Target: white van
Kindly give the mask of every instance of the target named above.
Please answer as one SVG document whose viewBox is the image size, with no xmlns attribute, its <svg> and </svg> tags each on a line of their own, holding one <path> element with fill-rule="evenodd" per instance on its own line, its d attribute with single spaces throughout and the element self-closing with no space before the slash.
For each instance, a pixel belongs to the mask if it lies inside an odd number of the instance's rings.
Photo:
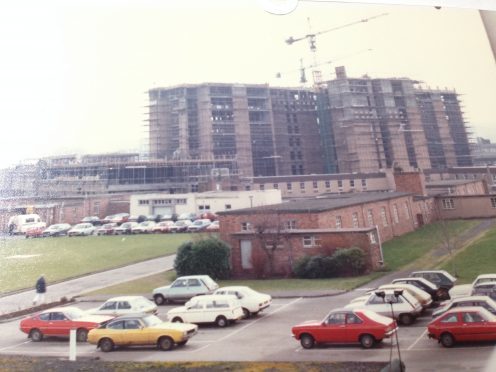
<svg viewBox="0 0 496 372">
<path fill-rule="evenodd" d="M 39 227 L 46 228 L 46 223 L 42 221 L 40 216 L 36 214 L 27 214 L 23 215 L 12 216 L 9 220 L 8 225 L 8 231 L 10 235 L 17 234 L 24 234 L 29 228 L 34 227 Z"/>
</svg>

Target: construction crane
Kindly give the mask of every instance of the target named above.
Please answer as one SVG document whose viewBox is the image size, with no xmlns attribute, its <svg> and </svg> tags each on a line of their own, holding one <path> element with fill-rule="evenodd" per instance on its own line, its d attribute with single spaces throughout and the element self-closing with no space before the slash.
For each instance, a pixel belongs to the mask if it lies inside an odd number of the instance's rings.
<svg viewBox="0 0 496 372">
<path fill-rule="evenodd" d="M 352 22 L 339 26 L 324 30 L 314 33 L 311 32 L 311 26 L 309 17 L 308 19 L 310 33 L 301 37 L 295 38 L 291 36 L 285 41 L 288 45 L 292 45 L 296 42 L 307 39 L 309 43 L 310 49 L 313 55 L 313 66 L 318 66 L 316 55 L 317 48 L 316 44 L 316 40 L 317 36 L 356 25 L 362 23 L 366 23 L 371 20 L 388 15 L 388 13 L 383 13 L 378 15 L 377 15 Z M 314 70 L 312 72 L 315 85 L 321 83 L 321 71 Z"/>
</svg>

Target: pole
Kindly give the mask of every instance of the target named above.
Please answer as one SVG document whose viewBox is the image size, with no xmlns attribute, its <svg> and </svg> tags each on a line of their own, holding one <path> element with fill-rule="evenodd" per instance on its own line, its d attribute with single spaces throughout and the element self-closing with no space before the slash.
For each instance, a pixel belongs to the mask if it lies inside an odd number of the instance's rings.
<svg viewBox="0 0 496 372">
<path fill-rule="evenodd" d="M 76 329 L 71 329 L 70 332 L 69 352 L 69 360 L 72 361 L 76 361 Z"/>
</svg>

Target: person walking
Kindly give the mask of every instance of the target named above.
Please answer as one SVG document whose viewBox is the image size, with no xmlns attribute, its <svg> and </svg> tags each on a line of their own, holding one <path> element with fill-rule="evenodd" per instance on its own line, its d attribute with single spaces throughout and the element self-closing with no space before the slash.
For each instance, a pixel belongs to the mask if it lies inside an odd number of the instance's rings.
<svg viewBox="0 0 496 372">
<path fill-rule="evenodd" d="M 42 274 L 37 281 L 35 286 L 36 294 L 33 300 L 33 306 L 40 304 L 43 304 L 45 301 L 46 286 L 46 282 L 43 274 Z"/>
</svg>

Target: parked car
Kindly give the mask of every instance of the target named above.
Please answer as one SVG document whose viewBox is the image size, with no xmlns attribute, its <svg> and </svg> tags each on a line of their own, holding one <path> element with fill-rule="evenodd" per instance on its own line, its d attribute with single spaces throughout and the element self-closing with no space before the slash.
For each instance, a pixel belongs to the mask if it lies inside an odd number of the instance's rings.
<svg viewBox="0 0 496 372">
<path fill-rule="evenodd" d="M 471 295 L 473 296 L 476 295 L 480 295 L 487 296 L 496 301 L 496 282 L 486 282 L 488 283 L 484 283 L 476 284 L 472 289 Z"/>
<path fill-rule="evenodd" d="M 148 221 L 152 221 L 156 223 L 160 222 L 162 218 L 162 215 L 160 214 L 156 214 L 154 215 L 150 215 L 146 216 L 146 220 Z"/>
<path fill-rule="evenodd" d="M 114 317 L 109 316 L 95 315 L 90 315 L 84 311 L 76 307 L 56 307 L 41 312 L 23 319 L 20 323 L 20 330 L 28 335 L 33 341 L 37 342 L 41 341 L 45 336 L 68 337 L 71 329 L 76 329 L 76 340 L 82 342 L 86 341 L 87 335 L 90 330 L 98 327 Z"/>
<path fill-rule="evenodd" d="M 496 316 L 496 302 L 487 296 L 470 296 L 468 297 L 459 297 L 446 302 L 441 306 L 433 312 L 432 317 L 435 318 L 441 315 L 450 310 L 459 307 L 466 307 L 479 306 L 484 308 Z"/>
<path fill-rule="evenodd" d="M 435 339 L 445 347 L 450 347 L 454 346 L 456 342 L 477 341 L 496 341 L 496 316 L 485 309 L 481 307 L 460 307 L 448 311 L 428 324 L 428 337 Z"/>
<path fill-rule="evenodd" d="M 38 227 L 46 228 L 46 223 L 42 221 L 40 216 L 37 214 L 26 214 L 22 215 L 17 215 L 10 217 L 8 223 L 7 223 L 9 235 L 21 234 L 25 234 L 27 230 L 31 228 Z"/>
<path fill-rule="evenodd" d="M 174 222 L 172 221 L 162 221 L 155 225 L 152 230 L 155 233 L 166 233 L 170 231 L 170 229 L 174 224 Z"/>
<path fill-rule="evenodd" d="M 173 222 L 177 221 L 178 217 L 179 216 L 175 213 L 171 213 L 173 214 L 163 214 L 161 218 L 161 221 L 173 221 Z"/>
<path fill-rule="evenodd" d="M 267 308 L 271 305 L 272 299 L 270 295 L 261 293 L 254 290 L 246 286 L 230 286 L 228 287 L 223 287 L 218 289 L 213 293 L 216 295 L 233 295 L 240 301 L 245 318 L 248 318 L 253 315 L 257 315 L 261 311 Z"/>
<path fill-rule="evenodd" d="M 147 220 L 147 216 L 143 215 L 130 215 L 128 218 L 127 222 L 135 222 L 140 223 Z"/>
<path fill-rule="evenodd" d="M 360 343 L 362 347 L 368 349 L 379 343 L 385 338 L 391 337 L 397 330 L 397 323 L 391 318 L 380 315 L 372 311 L 363 309 L 337 309 L 332 311 L 321 321 L 308 321 L 292 327 L 292 333 L 294 338 L 300 341 L 302 347 L 306 349 L 313 348 L 315 344 L 336 343 L 342 344 L 349 343 Z"/>
<path fill-rule="evenodd" d="M 215 214 L 211 212 L 205 212 L 200 215 L 201 220 L 202 219 L 208 219 L 212 222 L 216 220 L 217 220 L 218 216 Z"/>
<path fill-rule="evenodd" d="M 210 225 L 206 227 L 205 231 L 208 232 L 218 232 L 220 229 L 220 225 L 219 220 L 214 220 Z"/>
<path fill-rule="evenodd" d="M 131 228 L 131 233 L 135 234 L 142 233 L 152 233 L 153 231 L 153 229 L 156 224 L 154 221 L 144 221 L 135 226 Z"/>
<path fill-rule="evenodd" d="M 419 301 L 423 308 L 425 309 L 431 306 L 433 302 L 432 297 L 426 292 L 415 286 L 410 284 L 400 283 L 390 284 L 382 285 L 378 288 L 379 290 L 390 289 L 402 289 L 408 292 Z"/>
<path fill-rule="evenodd" d="M 200 295 L 192 298 L 183 306 L 171 309 L 167 314 L 168 319 L 173 322 L 185 322 L 197 324 L 204 323 L 214 323 L 220 327 L 224 327 L 243 318 L 243 311 L 240 302 L 235 296 L 221 295 Z"/>
<path fill-rule="evenodd" d="M 449 293 L 451 298 L 461 297 L 470 295 L 474 287 L 478 285 L 483 283 L 487 283 L 496 282 L 496 274 L 481 274 L 474 280 L 472 284 L 457 285 L 450 289 Z"/>
<path fill-rule="evenodd" d="M 158 312 L 157 307 L 154 303 L 142 296 L 123 296 L 119 297 L 115 297 L 108 300 L 102 305 L 100 307 L 87 310 L 88 314 L 103 315 L 110 315 L 115 316 L 128 314 L 135 313 L 142 313 L 155 314 Z"/>
<path fill-rule="evenodd" d="M 137 226 L 139 224 L 136 222 L 126 222 L 115 228 L 114 232 L 116 235 L 127 234 L 131 234 L 132 232 L 132 228 Z"/>
<path fill-rule="evenodd" d="M 116 223 L 107 223 L 101 226 L 102 227 L 97 228 L 96 233 L 98 235 L 112 235 L 115 233 L 115 229 L 118 227 Z"/>
<path fill-rule="evenodd" d="M 177 220 L 188 220 L 193 221 L 197 219 L 198 218 L 196 214 L 194 213 L 189 212 L 187 213 L 183 213 L 178 216 Z"/>
<path fill-rule="evenodd" d="M 80 223 L 71 228 L 67 233 L 68 237 L 77 236 L 87 236 L 92 235 L 95 231 L 96 230 L 95 226 L 90 223 Z"/>
<path fill-rule="evenodd" d="M 192 224 L 192 221 L 190 220 L 177 220 L 174 224 L 174 225 L 170 227 L 170 232 L 176 233 L 177 232 L 184 232 L 187 230 L 188 226 Z"/>
<path fill-rule="evenodd" d="M 62 236 L 67 235 L 69 230 L 71 229 L 71 225 L 66 223 L 62 223 L 60 224 L 55 224 L 51 225 L 42 232 L 43 236 L 47 237 L 51 237 Z"/>
<path fill-rule="evenodd" d="M 391 307 L 390 303 L 391 301 L 394 314 L 394 318 L 399 320 L 400 324 L 408 325 L 412 324 L 422 311 L 422 305 L 412 296 L 408 292 L 404 291 L 398 296 L 395 295 L 395 290 L 386 289 L 382 291 L 376 291 L 370 294 L 366 300 L 353 302 L 345 306 L 346 309 L 364 309 L 373 311 L 384 316 L 392 316 Z M 376 293 L 383 292 L 385 296 L 384 299 Z"/>
<path fill-rule="evenodd" d="M 193 296 L 211 294 L 220 287 L 217 283 L 207 275 L 194 275 L 192 276 L 185 276 L 177 278 L 171 285 L 160 287 L 153 290 L 153 297 L 156 304 L 161 305 L 167 302 L 176 301 L 185 301 L 191 299 Z"/>
<path fill-rule="evenodd" d="M 128 315 L 120 316 L 96 329 L 90 331 L 88 337 L 88 342 L 94 344 L 104 352 L 110 352 L 117 346 L 142 345 L 153 345 L 164 351 L 170 350 L 176 345 L 181 346 L 186 344 L 190 338 L 197 334 L 198 326 L 193 324 L 183 323 L 185 324 L 164 322 L 155 315 L 145 314 Z"/>
<path fill-rule="evenodd" d="M 36 238 L 45 236 L 43 234 L 45 227 L 43 226 L 33 226 L 28 228 L 27 228 L 25 232 L 25 238 Z"/>
<path fill-rule="evenodd" d="M 445 270 L 426 270 L 422 271 L 415 271 L 410 274 L 411 277 L 420 277 L 425 279 L 436 285 L 441 288 L 445 288 L 448 290 L 452 288 L 456 284 L 457 279 Z"/>
<path fill-rule="evenodd" d="M 116 223 L 119 225 L 128 221 L 129 216 L 130 217 L 129 213 L 119 213 L 114 215 L 113 215 L 108 222 Z"/>
<path fill-rule="evenodd" d="M 200 232 L 206 229 L 211 223 L 212 222 L 208 219 L 196 219 L 192 224 L 187 227 L 187 231 L 190 232 Z"/>
<path fill-rule="evenodd" d="M 88 217 L 84 217 L 80 222 L 81 223 L 90 223 L 94 225 L 94 226 L 98 226 L 102 225 L 102 222 L 98 216 L 86 216 Z"/>
<path fill-rule="evenodd" d="M 446 300 L 450 298 L 448 291 L 445 289 L 439 288 L 438 286 L 423 278 L 417 277 L 408 277 L 406 278 L 397 278 L 392 281 L 393 284 L 400 283 L 410 284 L 415 286 L 423 290 L 431 295 L 433 301 L 442 301 Z"/>
</svg>

